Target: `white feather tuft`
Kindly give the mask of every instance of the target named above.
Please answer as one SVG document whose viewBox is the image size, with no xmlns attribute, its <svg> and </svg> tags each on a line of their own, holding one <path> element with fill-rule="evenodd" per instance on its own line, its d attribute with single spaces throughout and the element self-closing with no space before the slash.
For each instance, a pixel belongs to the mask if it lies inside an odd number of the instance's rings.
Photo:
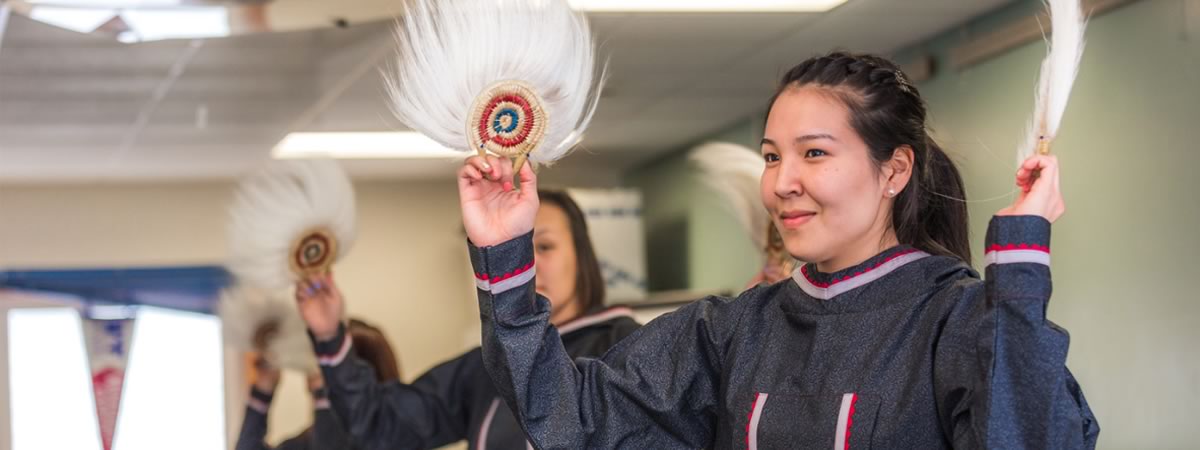
<svg viewBox="0 0 1200 450">
<path fill-rule="evenodd" d="M 531 161 L 544 164 L 551 163 L 566 155 L 580 140 L 594 113 L 604 76 L 596 76 L 594 46 L 586 17 L 570 8 L 566 0 L 404 0 L 405 16 L 396 28 L 398 52 L 394 73 L 385 75 L 392 110 L 403 123 L 448 148 L 474 152 L 466 133 L 471 107 L 476 97 L 488 87 L 499 81 L 518 80 L 528 84 L 543 99 L 548 122 L 544 141 L 528 155 Z"/>
<path fill-rule="evenodd" d="M 337 240 L 337 260 L 346 255 L 353 243 L 356 233 L 356 209 L 353 185 L 337 161 L 319 159 L 275 161 L 240 184 L 231 207 L 228 234 L 230 256 L 228 267 L 240 282 L 271 291 L 289 289 L 297 280 L 289 263 L 293 244 L 304 232 L 320 227 L 328 228 Z"/>
<path fill-rule="evenodd" d="M 749 148 L 730 143 L 718 142 L 710 142 L 701 145 L 690 151 L 688 159 L 701 170 L 700 180 L 707 186 L 721 196 L 730 209 L 735 212 L 741 224 L 760 252 L 764 251 L 767 245 L 767 231 L 770 218 L 762 203 L 760 182 L 765 163 L 760 153 Z"/>
<path fill-rule="evenodd" d="M 1065 112 L 1085 46 L 1084 33 L 1086 26 L 1086 19 L 1081 9 L 1080 0 L 1047 0 L 1051 21 L 1051 31 L 1048 54 L 1042 64 L 1035 94 L 1035 111 L 1026 131 L 1026 139 L 1018 153 L 1019 160 L 1023 160 L 1036 152 L 1039 142 L 1043 139 L 1051 143 L 1057 135 L 1062 118 Z"/>
<path fill-rule="evenodd" d="M 277 324 L 277 334 L 267 345 L 265 356 L 270 363 L 277 367 L 309 373 L 317 371 L 317 362 L 306 330 L 306 326 L 299 314 L 294 301 L 289 299 L 287 292 L 270 293 L 245 286 L 237 286 L 224 291 L 218 304 L 218 315 L 221 319 L 225 342 L 240 351 L 256 351 L 254 340 L 256 332 L 262 325 L 272 322 Z"/>
<path fill-rule="evenodd" d="M 256 330 L 265 323 L 274 322 L 278 325 L 277 335 L 267 345 L 266 356 L 271 363 L 282 368 L 308 372 L 316 371 L 316 362 L 306 330 L 306 326 L 299 314 L 292 293 L 297 277 L 292 271 L 289 261 L 294 243 L 304 232 L 323 227 L 331 231 L 337 241 L 338 260 L 352 247 L 356 232 L 356 207 L 353 186 L 338 162 L 331 160 L 277 160 L 246 179 L 239 185 L 229 212 L 230 220 L 228 227 L 229 259 L 227 266 L 237 279 L 237 285 L 223 293 L 218 308 L 228 343 L 244 351 L 254 350 L 253 340 Z"/>
</svg>

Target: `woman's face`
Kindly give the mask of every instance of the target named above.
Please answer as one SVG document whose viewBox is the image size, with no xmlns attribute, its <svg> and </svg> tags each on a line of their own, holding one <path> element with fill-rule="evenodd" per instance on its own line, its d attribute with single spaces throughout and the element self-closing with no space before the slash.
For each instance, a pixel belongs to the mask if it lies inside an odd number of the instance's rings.
<svg viewBox="0 0 1200 450">
<path fill-rule="evenodd" d="M 781 235 L 788 252 L 799 260 L 817 263 L 820 270 L 837 270 L 854 265 L 878 253 L 887 230 L 892 201 L 888 195 L 888 178 L 870 158 L 867 146 L 849 123 L 849 110 L 832 93 L 811 86 L 791 89 L 781 94 L 770 110 L 761 150 L 766 161 L 761 187 L 762 199 Z"/>
<path fill-rule="evenodd" d="M 576 293 L 577 273 L 576 251 L 567 214 L 559 207 L 553 204 L 543 203 L 539 209 L 535 219 L 534 236 L 536 275 L 536 291 L 550 300 L 552 307 L 551 322 L 557 324 L 564 323 L 576 317 L 581 311 Z"/>
</svg>

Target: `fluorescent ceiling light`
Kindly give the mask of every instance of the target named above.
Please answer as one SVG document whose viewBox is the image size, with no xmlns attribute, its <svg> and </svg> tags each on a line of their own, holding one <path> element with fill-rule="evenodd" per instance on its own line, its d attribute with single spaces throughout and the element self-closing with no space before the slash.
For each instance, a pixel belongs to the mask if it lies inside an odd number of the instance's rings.
<svg viewBox="0 0 1200 450">
<path fill-rule="evenodd" d="M 119 14 L 129 30 L 121 33 L 116 37 L 120 42 L 127 43 L 168 39 L 184 39 L 222 37 L 230 36 L 230 24 L 228 10 L 224 7 L 176 7 L 177 0 L 137 2 L 127 1 L 115 1 L 103 8 L 85 7 L 88 2 L 80 0 L 65 0 L 55 6 L 35 6 L 29 15 L 32 19 L 55 26 L 85 34 L 93 32 Z M 134 5 L 147 9 L 116 9 Z"/>
<path fill-rule="evenodd" d="M 68 8 L 38 6 L 32 9 L 30 17 L 35 20 L 69 30 L 81 33 L 91 33 L 97 28 L 110 20 L 116 15 L 116 11 L 111 9 Z"/>
<path fill-rule="evenodd" d="M 186 8 L 156 9 L 134 9 L 124 10 L 121 14 L 122 18 L 141 42 L 166 39 L 224 37 L 230 35 L 228 11 L 223 7 L 190 7 Z"/>
<path fill-rule="evenodd" d="M 346 159 L 379 159 L 392 158 L 415 159 L 458 158 L 465 156 L 465 153 L 448 149 L 419 133 L 410 132 L 298 132 L 289 134 L 274 149 L 273 156 L 280 159 L 295 158 L 330 157 Z"/>
<path fill-rule="evenodd" d="M 117 34 L 117 40 L 122 43 L 127 44 L 133 44 L 139 42 L 138 36 L 132 31 L 125 31 Z"/>
<path fill-rule="evenodd" d="M 844 3 L 847 0 L 568 0 L 573 9 L 593 12 L 824 12 Z"/>
<path fill-rule="evenodd" d="M 179 0 L 26 0 L 26 3 L 38 5 L 48 5 L 78 7 L 105 8 L 152 7 L 173 6 L 179 6 L 182 2 Z"/>
</svg>

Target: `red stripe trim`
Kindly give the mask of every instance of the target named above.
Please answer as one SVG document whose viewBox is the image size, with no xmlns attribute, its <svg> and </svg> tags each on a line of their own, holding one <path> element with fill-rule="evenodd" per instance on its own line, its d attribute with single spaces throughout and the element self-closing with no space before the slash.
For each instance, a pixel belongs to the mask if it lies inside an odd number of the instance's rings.
<svg viewBox="0 0 1200 450">
<path fill-rule="evenodd" d="M 801 267 L 801 272 L 808 281 L 815 286 L 821 288 L 827 288 L 836 284 L 850 280 L 868 273 L 895 259 L 921 251 L 917 249 L 911 249 L 890 256 L 879 262 L 873 266 L 865 269 L 852 275 L 847 275 L 840 279 L 833 280 L 829 282 L 820 282 L 813 279 L 809 272 L 807 264 Z"/>
<path fill-rule="evenodd" d="M 534 116 L 532 108 L 525 98 L 514 94 L 503 94 L 492 99 L 482 114 L 479 126 L 479 132 L 481 137 L 496 143 L 504 147 L 512 147 L 522 143 L 527 139 L 533 126 Z M 491 135 L 489 128 L 490 121 L 496 109 L 502 103 L 512 103 L 522 110 L 525 115 L 524 123 L 520 131 L 515 135 L 508 138 L 498 135 Z"/>
<path fill-rule="evenodd" d="M 1046 253 L 1050 253 L 1050 247 L 1036 244 L 1019 243 L 1019 244 L 1010 243 L 1005 245 L 993 244 L 986 249 L 985 253 L 989 253 L 999 251 L 1011 251 L 1015 250 L 1038 251 Z"/>
<path fill-rule="evenodd" d="M 761 393 L 756 393 L 755 398 L 748 413 L 746 428 L 746 445 L 748 450 L 750 446 L 750 439 L 751 425 L 753 420 L 754 412 L 757 407 Z"/>
<path fill-rule="evenodd" d="M 847 419 L 845 434 L 845 450 L 850 450 L 850 440 L 852 427 L 852 423 L 855 410 L 855 406 L 858 399 L 857 394 L 854 394 L 852 398 Z"/>
<path fill-rule="evenodd" d="M 476 273 L 475 276 L 478 280 L 484 281 L 488 281 L 492 283 L 499 282 L 519 275 L 533 268 L 535 264 L 532 260 L 530 263 L 514 271 L 506 273 L 506 274 L 493 277 L 489 277 L 489 275 L 485 273 Z"/>
</svg>

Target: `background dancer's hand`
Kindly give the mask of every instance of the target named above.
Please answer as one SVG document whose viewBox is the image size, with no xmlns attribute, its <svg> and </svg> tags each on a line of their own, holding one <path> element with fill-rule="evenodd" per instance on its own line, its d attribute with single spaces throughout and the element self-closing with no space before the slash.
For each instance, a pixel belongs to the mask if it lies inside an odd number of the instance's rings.
<svg viewBox="0 0 1200 450">
<path fill-rule="evenodd" d="M 1054 155 L 1034 155 L 1024 161 L 1016 174 L 1016 184 L 1020 189 L 1020 194 L 1013 204 L 999 211 L 997 216 L 1026 215 L 1034 215 L 1043 217 L 1053 223 L 1065 213 L 1065 205 L 1060 188 L 1060 176 L 1058 160 Z"/>
<path fill-rule="evenodd" d="M 513 185 L 513 168 L 509 159 L 490 155 L 485 158 L 478 156 L 468 158 L 459 172 L 458 181 L 464 228 L 471 242 L 479 248 L 497 245 L 532 231 L 539 204 L 536 177 L 528 161 L 519 170 L 520 190 Z"/>
<path fill-rule="evenodd" d="M 279 368 L 273 366 L 267 359 L 263 353 L 255 353 L 253 357 L 253 364 L 251 372 L 251 383 L 258 391 L 269 394 L 273 393 L 279 383 L 281 376 L 281 372 Z"/>
<path fill-rule="evenodd" d="M 270 343 L 278 333 L 278 322 L 271 321 L 260 325 L 253 336 L 253 343 L 255 350 L 252 354 L 251 359 L 252 368 L 250 382 L 259 392 L 272 393 L 279 383 L 281 376 L 280 369 L 271 364 L 267 357 L 267 349 Z"/>
<path fill-rule="evenodd" d="M 321 276 L 312 276 L 297 283 L 295 290 L 295 295 L 299 312 L 313 334 L 318 340 L 325 341 L 335 337 L 345 309 L 344 300 L 333 279 L 332 273 Z"/>
</svg>

